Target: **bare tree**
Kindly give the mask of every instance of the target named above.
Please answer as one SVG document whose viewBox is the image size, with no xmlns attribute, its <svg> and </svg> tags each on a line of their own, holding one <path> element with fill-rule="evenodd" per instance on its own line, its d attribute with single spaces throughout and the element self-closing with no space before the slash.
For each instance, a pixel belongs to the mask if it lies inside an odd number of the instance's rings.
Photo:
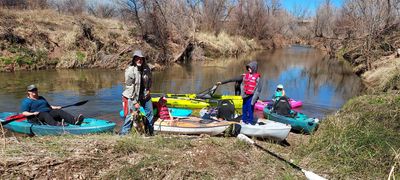
<svg viewBox="0 0 400 180">
<path fill-rule="evenodd" d="M 87 11 L 88 9 L 88 13 L 97 17 L 106 18 L 111 18 L 116 16 L 117 12 L 116 7 L 113 5 L 109 3 L 93 2 L 91 2 L 88 6 Z"/>
<path fill-rule="evenodd" d="M 332 31 L 331 25 L 333 21 L 334 13 L 333 4 L 332 6 L 331 0 L 325 0 L 318 8 L 316 14 L 316 16 L 314 22 L 314 33 L 316 37 L 319 37 L 330 36 Z"/>
<path fill-rule="evenodd" d="M 85 11 L 86 7 L 86 0 L 49 0 L 49 5 L 56 9 L 59 12 L 68 13 L 74 15 L 82 14 Z"/>
<path fill-rule="evenodd" d="M 16 8 L 25 9 L 28 7 L 28 3 L 27 0 L 2 0 L 0 1 L 0 5 L 1 7 L 10 8 Z"/>
</svg>

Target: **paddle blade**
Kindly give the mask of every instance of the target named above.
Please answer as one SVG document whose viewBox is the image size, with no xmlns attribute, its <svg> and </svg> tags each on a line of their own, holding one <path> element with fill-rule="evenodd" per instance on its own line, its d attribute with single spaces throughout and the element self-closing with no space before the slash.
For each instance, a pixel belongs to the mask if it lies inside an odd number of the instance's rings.
<svg viewBox="0 0 400 180">
<path fill-rule="evenodd" d="M 327 180 L 327 179 L 316 174 L 310 171 L 307 171 L 303 169 L 300 171 L 302 171 L 308 180 Z"/>
<path fill-rule="evenodd" d="M 73 105 L 78 106 L 88 103 L 87 102 L 89 101 L 87 100 L 79 102 Z"/>
<path fill-rule="evenodd" d="M 238 139 L 249 144 L 254 144 L 255 142 L 251 139 L 245 135 L 243 134 L 239 134 L 237 137 Z"/>
</svg>

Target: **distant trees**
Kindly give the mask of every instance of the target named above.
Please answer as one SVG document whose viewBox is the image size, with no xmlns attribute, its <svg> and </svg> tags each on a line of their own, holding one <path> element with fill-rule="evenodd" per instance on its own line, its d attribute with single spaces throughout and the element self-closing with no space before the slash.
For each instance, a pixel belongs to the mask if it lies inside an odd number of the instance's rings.
<svg viewBox="0 0 400 180">
<path fill-rule="evenodd" d="M 23 9 L 38 9 L 47 8 L 47 0 L 0 0 L 0 7 L 10 8 Z"/>
<path fill-rule="evenodd" d="M 82 14 L 86 9 L 86 0 L 48 0 L 48 4 L 49 3 L 51 7 L 55 8 L 58 12 L 63 13 L 68 13 L 74 15 Z"/>
</svg>

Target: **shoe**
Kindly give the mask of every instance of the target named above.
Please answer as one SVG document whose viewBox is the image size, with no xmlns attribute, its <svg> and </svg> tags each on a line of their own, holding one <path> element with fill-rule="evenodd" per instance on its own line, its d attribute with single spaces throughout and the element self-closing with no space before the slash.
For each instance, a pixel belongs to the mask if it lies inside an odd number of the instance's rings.
<svg viewBox="0 0 400 180">
<path fill-rule="evenodd" d="M 77 118 L 75 125 L 81 125 L 83 122 L 85 117 L 81 114 L 79 114 L 79 116 Z"/>
</svg>

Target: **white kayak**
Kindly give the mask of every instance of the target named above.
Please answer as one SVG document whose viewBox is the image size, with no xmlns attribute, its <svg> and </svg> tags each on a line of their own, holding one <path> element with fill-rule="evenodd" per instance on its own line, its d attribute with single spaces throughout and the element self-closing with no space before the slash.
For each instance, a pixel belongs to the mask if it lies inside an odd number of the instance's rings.
<svg viewBox="0 0 400 180">
<path fill-rule="evenodd" d="M 270 138 L 275 140 L 282 141 L 286 139 L 291 129 L 290 125 L 277 122 L 265 119 L 259 119 L 257 123 L 254 125 L 240 123 L 241 127 L 240 133 L 248 136 L 264 138 Z"/>
<path fill-rule="evenodd" d="M 235 122 L 223 121 L 214 120 L 210 119 L 203 119 L 196 117 L 190 116 L 186 118 L 180 118 L 177 120 L 172 121 L 170 120 L 164 120 L 158 119 L 154 124 L 154 130 L 159 132 L 170 133 L 180 134 L 195 135 L 203 134 L 216 135 L 223 133 L 231 124 L 235 124 Z"/>
</svg>

